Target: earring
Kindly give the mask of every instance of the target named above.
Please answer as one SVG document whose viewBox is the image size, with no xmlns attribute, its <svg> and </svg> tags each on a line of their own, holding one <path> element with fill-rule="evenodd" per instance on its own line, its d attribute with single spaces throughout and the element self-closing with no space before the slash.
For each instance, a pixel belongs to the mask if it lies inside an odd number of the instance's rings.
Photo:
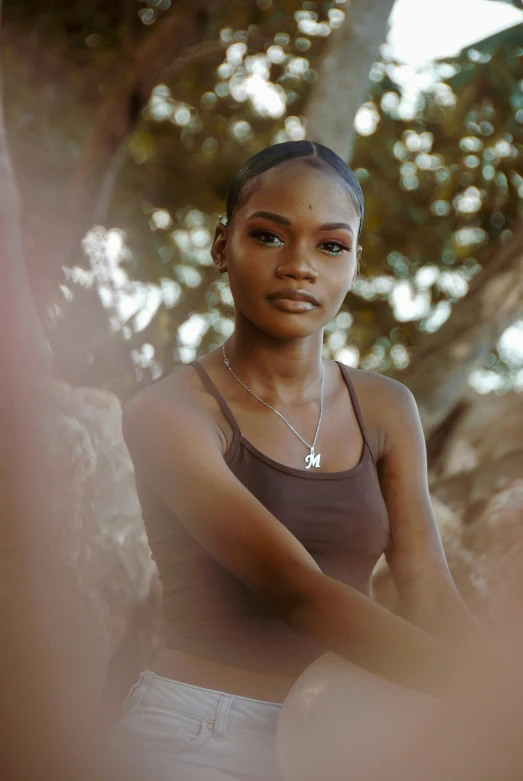
<svg viewBox="0 0 523 781">
<path fill-rule="evenodd" d="M 224 215 L 219 215 L 219 223 L 223 225 L 227 225 L 227 221 Z"/>
</svg>

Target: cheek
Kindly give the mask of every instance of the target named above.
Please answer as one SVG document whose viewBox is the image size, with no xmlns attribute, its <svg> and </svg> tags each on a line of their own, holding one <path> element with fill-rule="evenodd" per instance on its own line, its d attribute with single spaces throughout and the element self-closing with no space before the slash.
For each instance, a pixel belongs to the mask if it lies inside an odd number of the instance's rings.
<svg viewBox="0 0 523 781">
<path fill-rule="evenodd" d="M 229 279 L 231 287 L 248 294 L 251 289 L 256 286 L 260 276 L 258 270 L 251 264 L 245 262 L 240 264 L 230 267 L 229 272 Z"/>
<path fill-rule="evenodd" d="M 247 295 L 251 289 L 255 288 L 267 283 L 268 279 L 274 275 L 274 268 L 267 257 L 263 257 L 254 250 L 250 250 L 248 255 L 244 253 L 238 257 L 231 253 L 228 264 L 229 278 L 230 286 L 240 290 Z"/>
<path fill-rule="evenodd" d="M 335 269 L 331 269 L 331 273 L 329 276 L 329 284 L 332 290 L 337 292 L 341 295 L 343 295 L 343 291 L 347 292 L 351 285 L 355 274 L 355 261 L 346 259 Z"/>
<path fill-rule="evenodd" d="M 260 296 L 261 281 L 259 271 L 253 263 L 242 262 L 238 264 L 230 264 L 228 278 L 230 289 L 236 305 L 242 307 L 252 308 L 255 302 Z"/>
</svg>

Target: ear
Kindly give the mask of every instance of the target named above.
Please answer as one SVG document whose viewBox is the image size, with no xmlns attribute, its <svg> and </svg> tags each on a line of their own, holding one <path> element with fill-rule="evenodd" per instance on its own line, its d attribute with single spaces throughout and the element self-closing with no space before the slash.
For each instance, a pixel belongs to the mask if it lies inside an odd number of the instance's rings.
<svg viewBox="0 0 523 781">
<path fill-rule="evenodd" d="M 215 266 L 220 273 L 224 273 L 227 271 L 226 252 L 227 236 L 228 226 L 218 222 L 215 233 L 212 245 L 210 250 L 212 259 Z"/>
<path fill-rule="evenodd" d="M 361 245 L 358 245 L 356 253 L 356 264 L 353 277 L 350 284 L 350 289 L 354 283 L 358 275 L 361 264 L 362 253 L 362 249 Z"/>
</svg>

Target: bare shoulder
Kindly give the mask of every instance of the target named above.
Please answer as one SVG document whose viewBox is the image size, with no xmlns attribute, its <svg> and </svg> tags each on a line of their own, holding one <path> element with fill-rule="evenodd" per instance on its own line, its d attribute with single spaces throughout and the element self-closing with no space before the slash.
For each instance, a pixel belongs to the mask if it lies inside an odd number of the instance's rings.
<svg viewBox="0 0 523 781">
<path fill-rule="evenodd" d="M 405 422 L 418 416 L 416 401 L 409 388 L 398 380 L 376 372 L 347 366 L 349 376 L 354 386 L 372 448 L 377 461 L 383 457 L 390 446 L 391 439 L 395 434 L 395 430 L 401 427 Z"/>
<path fill-rule="evenodd" d="M 373 371 L 346 366 L 362 408 L 379 410 L 384 401 L 395 405 L 400 404 L 409 404 L 414 398 L 409 388 L 401 382 L 395 379 Z"/>
<path fill-rule="evenodd" d="M 175 406 L 186 404 L 190 404 L 201 389 L 201 383 L 195 370 L 188 366 L 182 366 L 158 381 L 143 389 L 127 401 L 124 405 L 124 409 L 130 409 L 140 406 L 157 402 L 171 403 Z"/>
<path fill-rule="evenodd" d="M 140 391 L 123 405 L 122 423 L 126 440 L 130 439 L 131 435 L 137 426 L 139 427 L 145 419 L 161 422 L 163 420 L 171 425 L 178 420 L 191 418 L 193 422 L 197 421 L 203 425 L 208 425 L 213 431 L 217 431 L 216 416 L 212 398 L 203 385 L 196 371 L 191 366 L 183 366 L 157 382 Z"/>
</svg>

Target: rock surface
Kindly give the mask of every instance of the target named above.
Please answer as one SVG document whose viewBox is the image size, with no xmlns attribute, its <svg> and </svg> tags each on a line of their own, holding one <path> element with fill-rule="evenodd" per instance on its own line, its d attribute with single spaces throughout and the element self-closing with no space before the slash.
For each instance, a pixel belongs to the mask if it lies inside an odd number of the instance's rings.
<svg viewBox="0 0 523 781">
<path fill-rule="evenodd" d="M 450 569 L 460 593 L 474 611 L 485 619 L 491 618 L 503 586 L 517 569 L 523 540 L 523 393 L 513 391 L 500 396 L 492 394 L 482 396 L 471 391 L 469 395 L 470 406 L 445 442 L 442 465 L 437 477 L 431 480 L 431 498 Z M 394 602 L 395 592 L 390 574 L 381 560 L 374 575 L 373 588 L 376 599 L 390 608 Z"/>
<path fill-rule="evenodd" d="M 90 646 L 97 646 L 99 676 L 93 676 L 101 693 L 108 662 L 134 627 L 145 663 L 157 642 L 159 591 L 156 569 L 151 557 L 134 482 L 133 466 L 121 431 L 121 406 L 116 396 L 103 390 L 73 387 L 54 380 L 44 386 L 46 414 L 43 419 L 44 434 L 53 467 L 51 492 L 56 513 L 56 526 L 52 533 L 57 546 L 57 562 L 75 576 L 79 605 L 89 626 Z"/>
</svg>

